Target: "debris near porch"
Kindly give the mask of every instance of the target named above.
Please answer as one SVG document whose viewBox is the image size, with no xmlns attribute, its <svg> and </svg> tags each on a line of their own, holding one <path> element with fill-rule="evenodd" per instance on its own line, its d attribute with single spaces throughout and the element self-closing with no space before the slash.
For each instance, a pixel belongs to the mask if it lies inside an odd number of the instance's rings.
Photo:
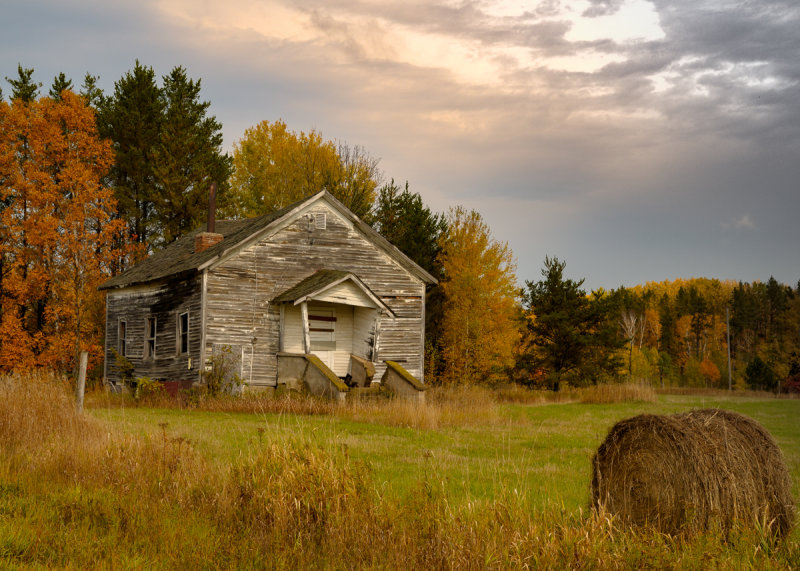
<svg viewBox="0 0 800 571">
<path fill-rule="evenodd" d="M 288 353 L 278 353 L 278 387 L 284 386 L 290 389 L 305 390 L 311 395 L 323 397 L 339 402 L 344 402 L 348 395 L 371 398 L 383 395 L 405 399 L 424 404 L 425 386 L 399 364 L 393 361 L 386 361 L 386 369 L 379 383 L 372 380 L 375 368 L 372 363 L 356 356 L 351 355 L 351 376 L 354 386 L 349 386 L 314 354 Z"/>
</svg>

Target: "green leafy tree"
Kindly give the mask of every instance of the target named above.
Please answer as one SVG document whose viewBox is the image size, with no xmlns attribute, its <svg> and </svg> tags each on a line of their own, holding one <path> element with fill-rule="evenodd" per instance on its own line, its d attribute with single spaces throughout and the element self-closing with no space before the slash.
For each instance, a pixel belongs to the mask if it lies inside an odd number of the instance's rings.
<svg viewBox="0 0 800 571">
<path fill-rule="evenodd" d="M 602 294 L 590 298 L 581 287 L 584 280 L 574 281 L 563 276 L 566 263 L 554 258 L 546 257 L 542 273 L 543 279 L 537 282 L 526 281 L 526 289 L 523 299 L 528 316 L 528 329 L 535 358 L 531 360 L 543 373 L 551 388 L 558 390 L 562 381 L 581 385 L 597 381 L 602 375 L 616 372 L 619 363 L 614 354 L 622 343 L 612 332 L 618 330 L 610 316 L 616 317 L 619 306 L 612 297 Z"/>
<path fill-rule="evenodd" d="M 188 79 L 184 67 L 175 67 L 169 75 L 164 78 L 161 93 L 163 116 L 161 132 L 156 148 L 154 174 L 158 189 L 154 202 L 154 221 L 160 235 L 158 244 L 167 244 L 201 223 L 206 218 L 208 190 L 211 182 L 219 182 L 218 195 L 220 199 L 224 197 L 230 170 L 230 159 L 221 151 L 223 140 L 220 124 L 214 116 L 208 116 L 209 102 L 200 101 L 201 80 Z"/>
</svg>

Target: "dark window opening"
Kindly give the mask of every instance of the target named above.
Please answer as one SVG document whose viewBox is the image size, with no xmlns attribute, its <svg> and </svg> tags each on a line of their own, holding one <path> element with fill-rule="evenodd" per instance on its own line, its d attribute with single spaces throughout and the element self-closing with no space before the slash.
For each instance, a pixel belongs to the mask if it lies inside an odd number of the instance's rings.
<svg viewBox="0 0 800 571">
<path fill-rule="evenodd" d="M 145 358 L 155 358 L 156 354 L 156 330 L 157 322 L 155 317 L 148 317 L 146 325 L 146 337 Z"/>
<path fill-rule="evenodd" d="M 118 326 L 118 353 L 122 356 L 126 356 L 127 336 L 127 326 L 125 321 L 120 320 Z"/>
<path fill-rule="evenodd" d="M 187 354 L 189 350 L 189 313 L 183 313 L 179 315 L 179 334 L 178 338 L 179 342 L 179 354 Z"/>
</svg>

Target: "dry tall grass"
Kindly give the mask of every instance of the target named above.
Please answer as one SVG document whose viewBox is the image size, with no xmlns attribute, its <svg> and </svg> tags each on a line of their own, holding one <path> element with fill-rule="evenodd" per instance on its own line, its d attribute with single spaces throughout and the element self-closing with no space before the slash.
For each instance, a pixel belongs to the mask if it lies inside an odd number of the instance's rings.
<svg viewBox="0 0 800 571">
<path fill-rule="evenodd" d="M 434 569 L 577 568 L 609 569 L 655 567 L 751 566 L 758 568 L 787 568 L 800 559 L 797 542 L 776 546 L 761 543 L 761 536 L 749 530 L 732 530 L 725 538 L 713 530 L 692 543 L 656 533 L 620 530 L 613 518 L 563 510 L 557 506 L 532 513 L 523 490 L 503 490 L 491 499 L 468 498 L 455 503 L 433 468 L 404 499 L 383 494 L 373 481 L 368 468 L 350 459 L 346 448 L 316 445 L 302 437 L 254 443 L 247 456 L 227 467 L 208 462 L 184 439 L 172 437 L 166 424 L 154 438 L 119 435 L 113 426 L 90 420 L 76 413 L 67 382 L 42 376 L 19 376 L 0 380 L 0 568 L 162 568 L 166 569 L 245 568 L 349 568 Z M 471 405 L 474 394 L 464 391 L 461 403 L 491 412 L 492 405 Z M 390 413 L 397 419 L 417 413 L 401 410 Z M 436 410 L 446 416 L 456 399 Z M 347 414 L 362 414 L 355 406 Z"/>
<path fill-rule="evenodd" d="M 247 393 L 243 396 L 232 397 L 228 396 L 205 397 L 193 400 L 171 397 L 165 393 L 157 393 L 136 401 L 127 395 L 110 396 L 104 393 L 96 393 L 87 398 L 87 407 L 138 406 L 172 408 L 190 408 L 214 412 L 266 414 L 328 415 L 354 421 L 433 430 L 444 427 L 493 424 L 506 422 L 498 410 L 501 404 L 540 405 L 570 403 L 654 402 L 657 396 L 651 387 L 639 384 L 614 384 L 580 388 L 568 388 L 558 392 L 530 389 L 517 385 L 490 388 L 478 385 L 464 385 L 453 387 L 429 387 L 426 393 L 426 403 L 421 406 L 412 401 L 382 397 L 348 400 L 344 404 L 293 392 L 271 393 Z"/>
</svg>

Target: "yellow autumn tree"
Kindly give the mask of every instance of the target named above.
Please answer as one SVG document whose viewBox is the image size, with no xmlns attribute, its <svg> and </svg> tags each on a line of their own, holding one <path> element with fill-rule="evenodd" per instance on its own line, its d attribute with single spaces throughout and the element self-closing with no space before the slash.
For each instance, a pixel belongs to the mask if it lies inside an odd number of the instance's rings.
<svg viewBox="0 0 800 571">
<path fill-rule="evenodd" d="M 294 133 L 280 120 L 271 123 L 266 120 L 245 130 L 243 138 L 234 145 L 230 203 L 224 211 L 224 215 L 241 218 L 264 214 L 277 210 L 325 188 L 358 216 L 365 216 L 372 206 L 380 179 L 377 159 L 370 158 L 362 147 L 354 147 L 324 139 L 318 131 Z"/>
<path fill-rule="evenodd" d="M 444 275 L 441 285 L 444 298 L 442 322 L 441 351 L 444 360 L 441 380 L 442 384 L 494 383 L 505 378 L 507 370 L 514 365 L 514 351 L 520 337 L 520 325 L 517 299 L 519 291 L 516 284 L 515 265 L 512 252 L 507 243 L 493 239 L 489 228 L 479 213 L 458 207 L 450 210 L 448 217 L 448 230 L 440 240 L 440 258 Z"/>
</svg>

